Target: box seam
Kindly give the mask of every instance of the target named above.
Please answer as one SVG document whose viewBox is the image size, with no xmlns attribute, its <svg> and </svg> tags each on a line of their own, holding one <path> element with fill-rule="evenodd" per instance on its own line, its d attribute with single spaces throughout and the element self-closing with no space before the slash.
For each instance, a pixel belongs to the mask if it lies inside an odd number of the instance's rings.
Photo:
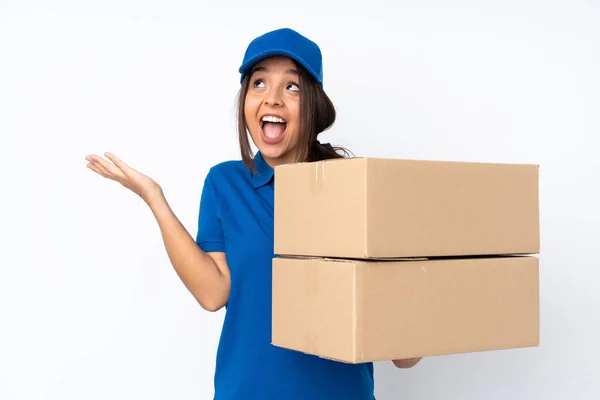
<svg viewBox="0 0 600 400">
<path fill-rule="evenodd" d="M 369 173 L 369 160 L 364 158 L 364 175 L 364 205 L 363 203 L 365 220 L 364 221 L 364 236 L 363 240 L 364 246 L 364 257 L 368 259 L 369 253 L 369 213 L 368 215 L 369 205 L 368 203 L 369 197 L 368 177 Z"/>
</svg>

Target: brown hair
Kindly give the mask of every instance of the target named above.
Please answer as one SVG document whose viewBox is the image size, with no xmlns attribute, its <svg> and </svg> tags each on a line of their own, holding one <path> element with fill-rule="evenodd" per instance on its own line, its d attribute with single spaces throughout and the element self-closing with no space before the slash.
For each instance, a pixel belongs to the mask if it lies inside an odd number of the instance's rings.
<svg viewBox="0 0 600 400">
<path fill-rule="evenodd" d="M 297 145 L 299 149 L 296 162 L 311 162 L 334 158 L 341 158 L 350 157 L 351 152 L 343 147 L 321 145 L 317 139 L 318 135 L 332 126 L 336 118 L 336 111 L 334 105 L 321 86 L 302 66 L 297 64 L 300 77 L 300 100 L 299 117 L 300 133 Z M 253 155 L 249 140 L 244 111 L 245 98 L 249 87 L 252 73 L 248 73 L 244 78 L 238 95 L 237 106 L 238 136 L 243 163 L 251 172 L 255 171 L 253 163 Z"/>
</svg>

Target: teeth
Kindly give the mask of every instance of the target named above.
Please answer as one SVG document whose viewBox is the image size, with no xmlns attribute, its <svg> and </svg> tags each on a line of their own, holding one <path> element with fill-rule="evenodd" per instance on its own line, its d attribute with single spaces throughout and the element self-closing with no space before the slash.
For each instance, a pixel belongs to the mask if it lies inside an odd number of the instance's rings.
<svg viewBox="0 0 600 400">
<path fill-rule="evenodd" d="M 285 123 L 285 121 L 284 119 L 272 116 L 264 116 L 262 119 L 263 122 L 283 123 Z"/>
</svg>

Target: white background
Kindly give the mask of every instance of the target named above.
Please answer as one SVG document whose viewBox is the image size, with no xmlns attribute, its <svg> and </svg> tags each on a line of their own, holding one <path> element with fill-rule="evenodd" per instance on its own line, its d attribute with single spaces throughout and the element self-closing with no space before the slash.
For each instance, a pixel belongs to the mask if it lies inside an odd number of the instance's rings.
<svg viewBox="0 0 600 400">
<path fill-rule="evenodd" d="M 280 2 L 231 1 L 217 9 L 214 2 L 171 0 L 42 1 L 0 0 L 0 400 L 211 399 L 214 361 L 223 314 L 203 312 L 177 278 L 168 261 L 156 223 L 143 202 L 126 189 L 85 169 L 84 155 L 109 151 L 159 181 L 176 213 L 194 236 L 202 182 L 210 165 L 239 156 L 234 121 L 239 64 L 249 40 L 269 30 L 288 25 L 318 42 L 324 54 L 325 87 L 339 110 L 338 123 L 321 139 L 350 147 L 358 156 L 537 163 L 541 165 L 541 344 L 540 348 L 428 358 L 412 370 L 396 370 L 390 362 L 376 364 L 376 394 L 381 399 L 599 399 L 600 245 L 600 1 L 442 1 L 294 2 L 295 8 Z"/>
</svg>

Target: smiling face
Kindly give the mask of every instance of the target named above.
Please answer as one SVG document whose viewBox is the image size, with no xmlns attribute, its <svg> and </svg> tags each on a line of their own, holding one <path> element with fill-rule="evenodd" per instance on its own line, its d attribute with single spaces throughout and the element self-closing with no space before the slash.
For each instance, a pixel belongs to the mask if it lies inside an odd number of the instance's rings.
<svg viewBox="0 0 600 400">
<path fill-rule="evenodd" d="M 249 84 L 244 103 L 244 116 L 247 128 L 255 145 L 260 151 L 265 161 L 273 167 L 285 163 L 293 162 L 296 158 L 298 141 L 300 133 L 299 115 L 301 90 L 298 71 L 294 62 L 284 57 L 272 57 L 264 60 L 257 64 L 250 75 Z"/>
</svg>

